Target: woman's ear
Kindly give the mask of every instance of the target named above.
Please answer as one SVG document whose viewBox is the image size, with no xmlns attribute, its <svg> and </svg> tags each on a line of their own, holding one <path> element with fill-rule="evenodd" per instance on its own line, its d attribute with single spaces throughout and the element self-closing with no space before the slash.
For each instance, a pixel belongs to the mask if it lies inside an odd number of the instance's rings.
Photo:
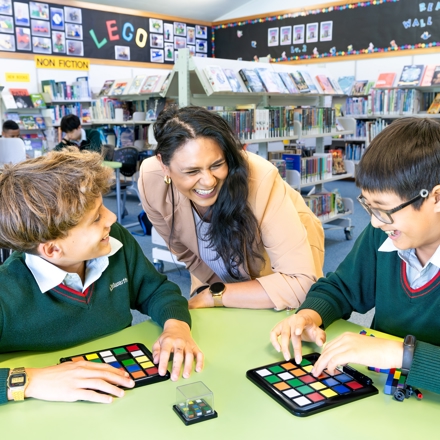
<svg viewBox="0 0 440 440">
<path fill-rule="evenodd" d="M 166 166 L 162 161 L 161 155 L 159 154 L 156 155 L 156 156 L 160 164 L 162 169 L 165 176 L 169 176 L 170 175 L 170 171 L 169 167 Z"/>
</svg>

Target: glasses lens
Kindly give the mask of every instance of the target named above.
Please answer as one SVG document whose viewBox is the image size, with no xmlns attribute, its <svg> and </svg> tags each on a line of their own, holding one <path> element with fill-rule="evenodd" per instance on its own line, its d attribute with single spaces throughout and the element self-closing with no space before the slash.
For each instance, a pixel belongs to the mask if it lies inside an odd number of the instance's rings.
<svg viewBox="0 0 440 440">
<path fill-rule="evenodd" d="M 371 212 L 377 219 L 386 224 L 392 224 L 393 222 L 393 221 L 390 215 L 383 212 L 377 209 L 371 208 L 370 206 L 370 210 Z"/>
</svg>

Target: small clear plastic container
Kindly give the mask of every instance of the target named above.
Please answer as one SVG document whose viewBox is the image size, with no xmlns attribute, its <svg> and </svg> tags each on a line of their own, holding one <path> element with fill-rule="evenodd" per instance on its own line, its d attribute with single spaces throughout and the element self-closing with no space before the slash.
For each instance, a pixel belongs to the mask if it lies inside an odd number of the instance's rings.
<svg viewBox="0 0 440 440">
<path fill-rule="evenodd" d="M 172 406 L 176 413 L 186 426 L 214 418 L 218 417 L 218 415 L 214 408 L 214 397 L 213 393 L 202 381 L 176 387 L 176 404 Z"/>
</svg>

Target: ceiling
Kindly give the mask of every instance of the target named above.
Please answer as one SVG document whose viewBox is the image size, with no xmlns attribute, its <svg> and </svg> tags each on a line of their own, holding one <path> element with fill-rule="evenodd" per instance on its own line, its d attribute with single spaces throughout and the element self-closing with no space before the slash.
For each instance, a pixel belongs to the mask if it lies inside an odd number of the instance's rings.
<svg viewBox="0 0 440 440">
<path fill-rule="evenodd" d="M 121 0 L 82 0 L 82 2 L 106 5 L 110 7 L 120 7 L 137 10 L 141 10 L 159 14 L 183 18 L 189 18 L 194 20 L 211 22 L 244 5 L 253 1 L 251 0 L 161 0 L 157 1 L 147 0 L 124 0 L 122 3 Z"/>
</svg>

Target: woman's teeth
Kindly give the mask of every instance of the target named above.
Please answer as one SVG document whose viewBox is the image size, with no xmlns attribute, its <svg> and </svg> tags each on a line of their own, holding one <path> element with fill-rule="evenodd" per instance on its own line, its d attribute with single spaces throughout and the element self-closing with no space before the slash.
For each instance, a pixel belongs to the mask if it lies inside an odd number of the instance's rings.
<svg viewBox="0 0 440 440">
<path fill-rule="evenodd" d="M 195 192 L 201 195 L 206 195 L 212 193 L 214 190 L 214 188 L 212 188 L 208 190 L 195 189 Z"/>
</svg>

